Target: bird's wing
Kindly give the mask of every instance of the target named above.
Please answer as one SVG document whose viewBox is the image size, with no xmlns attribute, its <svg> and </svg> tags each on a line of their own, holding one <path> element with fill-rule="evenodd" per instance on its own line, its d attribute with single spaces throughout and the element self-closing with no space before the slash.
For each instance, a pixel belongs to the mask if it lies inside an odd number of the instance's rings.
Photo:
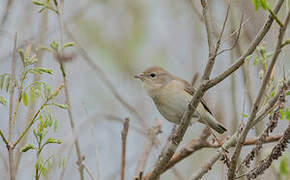
<svg viewBox="0 0 290 180">
<path fill-rule="evenodd" d="M 187 82 L 185 80 L 185 85 L 184 90 L 192 96 L 193 96 L 196 90 Z M 204 108 L 212 115 L 213 115 L 212 111 L 210 110 L 204 98 L 202 98 L 200 102 L 201 102 Z"/>
</svg>

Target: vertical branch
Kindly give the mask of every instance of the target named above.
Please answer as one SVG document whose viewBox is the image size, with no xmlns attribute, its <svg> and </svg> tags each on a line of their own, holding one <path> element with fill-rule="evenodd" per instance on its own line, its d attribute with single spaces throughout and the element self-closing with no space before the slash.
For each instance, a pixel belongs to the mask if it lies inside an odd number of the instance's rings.
<svg viewBox="0 0 290 180">
<path fill-rule="evenodd" d="M 120 179 L 123 180 L 124 180 L 125 176 L 125 172 L 126 158 L 126 148 L 127 136 L 129 128 L 129 118 L 126 118 L 124 124 L 123 123 L 123 128 L 121 133 L 122 145 L 121 162 L 121 174 Z"/>
<path fill-rule="evenodd" d="M 271 62 L 269 66 L 266 74 L 264 78 L 257 97 L 254 104 L 253 105 L 250 116 L 246 125 L 241 134 L 241 135 L 238 140 L 237 143 L 234 153 L 231 160 L 230 167 L 228 173 L 228 179 L 232 180 L 235 176 L 235 173 L 237 165 L 237 159 L 239 158 L 242 147 L 243 142 L 244 142 L 249 130 L 250 130 L 251 126 L 251 124 L 254 120 L 258 111 L 260 104 L 268 83 L 273 70 L 275 64 L 281 51 L 283 40 L 290 18 L 290 11 L 289 11 L 286 17 L 283 27 L 280 27 L 280 31 L 278 37 L 275 50 Z"/>
<path fill-rule="evenodd" d="M 14 41 L 13 55 L 12 64 L 12 69 L 11 73 L 12 85 L 10 88 L 9 108 L 9 125 L 8 140 L 9 144 L 7 144 L 8 153 L 9 163 L 10 180 L 15 180 L 15 170 L 13 152 L 14 149 L 10 144 L 12 140 L 13 128 L 13 101 L 15 86 L 16 81 L 15 78 L 16 59 L 17 39 L 17 34 L 15 34 Z"/>
<path fill-rule="evenodd" d="M 70 100 L 69 93 L 64 65 L 61 59 L 59 59 L 58 62 L 59 62 L 60 70 L 62 74 L 64 86 L 65 96 L 66 103 L 68 106 L 67 110 L 69 118 L 71 128 L 74 139 L 75 149 L 76 147 L 77 159 L 78 159 L 77 162 L 78 168 L 80 175 L 80 179 L 83 180 L 84 180 L 84 167 L 82 163 L 82 162 L 84 159 L 84 158 L 81 154 L 81 153 L 78 140 L 76 136 L 75 130 L 75 126 L 72 114 L 71 105 Z M 59 6 L 57 6 L 58 8 L 58 14 L 60 33 L 60 47 L 62 47 L 64 42 L 63 27 L 63 16 L 64 4 L 64 0 L 60 0 Z M 63 51 L 61 49 L 60 55 L 62 55 Z"/>
<path fill-rule="evenodd" d="M 0 27 L 2 28 L 4 26 L 8 16 L 11 6 L 13 2 L 13 0 L 8 0 L 7 5 L 6 3 L 6 8 L 2 18 L 0 22 L 1 22 Z"/>
</svg>

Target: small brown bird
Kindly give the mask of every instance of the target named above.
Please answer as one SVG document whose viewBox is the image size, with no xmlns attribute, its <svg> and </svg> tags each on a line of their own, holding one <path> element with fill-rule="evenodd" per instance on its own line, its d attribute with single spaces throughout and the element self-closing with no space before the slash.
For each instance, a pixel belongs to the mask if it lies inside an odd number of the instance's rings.
<svg viewBox="0 0 290 180">
<path fill-rule="evenodd" d="M 143 86 L 149 95 L 153 100 L 159 112 L 169 121 L 174 123 L 179 124 L 181 119 L 191 100 L 195 91 L 193 87 L 186 81 L 175 76 L 160 67 L 151 67 L 143 72 L 134 76 L 142 81 Z M 195 113 L 192 118 L 191 123 L 198 121 L 205 124 L 205 122 L 214 130 L 221 134 L 228 130 L 220 124 L 214 117 L 213 114 L 208 107 L 204 99 L 202 99 L 200 103 L 197 107 Z"/>
</svg>

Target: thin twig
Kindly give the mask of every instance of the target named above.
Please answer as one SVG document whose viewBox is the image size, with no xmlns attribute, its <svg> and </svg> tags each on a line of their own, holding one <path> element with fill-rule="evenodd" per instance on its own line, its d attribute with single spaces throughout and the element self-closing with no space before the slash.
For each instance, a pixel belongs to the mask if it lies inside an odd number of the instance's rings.
<svg viewBox="0 0 290 180">
<path fill-rule="evenodd" d="M 83 165 L 85 170 L 91 179 L 91 180 L 95 180 L 95 179 L 90 171 L 86 165 Z"/>
<path fill-rule="evenodd" d="M 129 128 L 129 118 L 126 118 L 124 124 L 123 123 L 123 128 L 121 133 L 122 145 L 121 162 L 121 172 L 120 179 L 123 180 L 124 180 L 125 176 L 125 172 L 126 158 L 126 152 L 127 136 Z"/>
<path fill-rule="evenodd" d="M 12 136 L 13 132 L 13 121 L 14 123 L 13 114 L 13 103 L 14 93 L 16 85 L 15 73 L 16 63 L 17 45 L 17 32 L 14 37 L 13 57 L 12 62 L 12 68 L 11 73 L 12 85 L 10 88 L 9 108 L 9 125 L 8 140 L 9 144 L 6 145 L 7 149 L 8 149 L 9 167 L 10 176 L 10 180 L 15 180 L 16 177 L 15 172 L 14 156 L 13 152 L 14 148 L 11 147 Z M 19 95 L 22 92 L 18 92 Z M 17 108 L 15 111 L 17 112 Z"/>
</svg>

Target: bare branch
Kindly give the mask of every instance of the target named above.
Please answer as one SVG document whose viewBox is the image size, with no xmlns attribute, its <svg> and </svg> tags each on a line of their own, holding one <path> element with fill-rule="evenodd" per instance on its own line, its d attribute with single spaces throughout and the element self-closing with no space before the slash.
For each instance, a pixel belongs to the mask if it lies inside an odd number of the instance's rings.
<svg viewBox="0 0 290 180">
<path fill-rule="evenodd" d="M 124 180 L 125 176 L 125 172 L 126 158 L 126 148 L 127 136 L 129 128 L 129 118 L 126 118 L 124 123 L 123 125 L 123 129 L 121 133 L 122 145 L 121 163 L 121 180 Z"/>
</svg>

